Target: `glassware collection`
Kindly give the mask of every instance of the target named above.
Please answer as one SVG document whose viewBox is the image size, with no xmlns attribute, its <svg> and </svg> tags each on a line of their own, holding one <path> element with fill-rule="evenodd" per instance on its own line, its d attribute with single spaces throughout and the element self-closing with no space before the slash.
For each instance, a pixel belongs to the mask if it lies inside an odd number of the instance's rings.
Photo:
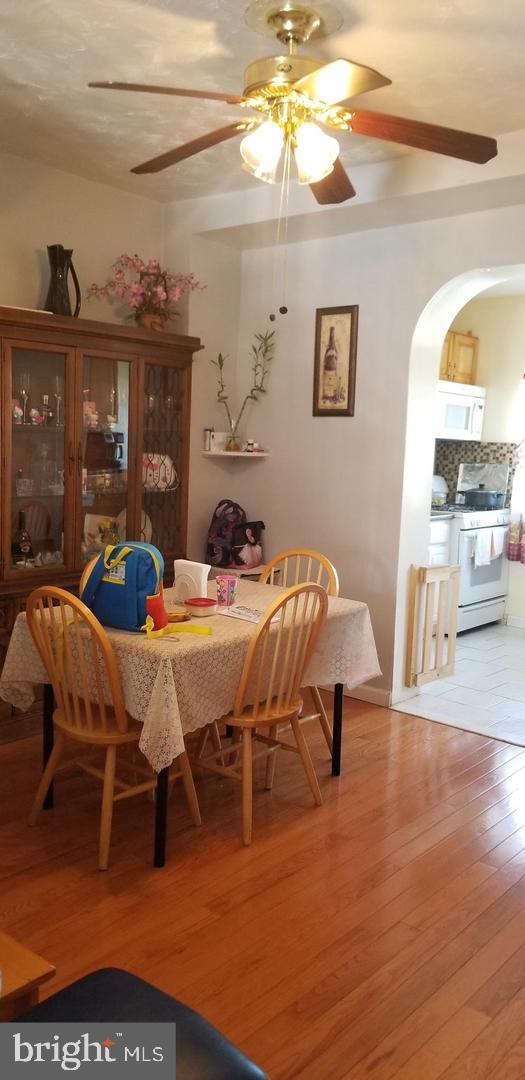
<svg viewBox="0 0 525 1080">
<path fill-rule="evenodd" d="M 13 391 L 11 410 L 13 430 L 12 451 L 12 483 L 11 564 L 18 570 L 64 564 L 64 471 L 66 428 L 65 393 L 65 371 L 58 372 L 38 359 L 37 366 L 31 353 L 20 353 L 13 361 Z M 89 558 L 106 544 L 118 542 L 124 529 L 120 529 L 115 520 L 126 503 L 127 477 L 127 387 L 116 369 L 91 360 L 85 362 L 82 413 L 82 502 L 85 509 L 81 545 L 83 559 Z M 125 431 L 114 431 L 120 416 Z"/>
<path fill-rule="evenodd" d="M 18 385 L 18 397 L 12 399 L 12 419 L 15 426 L 28 426 L 63 427 L 64 422 L 61 407 L 63 399 L 63 376 L 57 375 L 53 379 L 55 407 L 54 412 L 50 405 L 50 393 L 39 394 L 35 392 L 33 407 L 27 408 L 31 403 L 31 376 L 29 372 L 23 372 L 19 374 Z"/>
</svg>

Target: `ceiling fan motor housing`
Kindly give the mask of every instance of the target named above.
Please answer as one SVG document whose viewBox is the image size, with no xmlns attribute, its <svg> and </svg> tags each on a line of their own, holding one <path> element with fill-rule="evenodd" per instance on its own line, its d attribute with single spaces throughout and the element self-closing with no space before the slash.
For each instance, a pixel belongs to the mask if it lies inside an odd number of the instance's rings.
<svg viewBox="0 0 525 1080">
<path fill-rule="evenodd" d="M 279 87 L 283 88 L 281 93 L 286 93 L 290 85 L 319 68 L 319 60 L 307 57 L 302 57 L 294 55 L 284 55 L 261 58 L 251 63 L 245 70 L 245 84 L 243 93 L 246 98 L 257 93 L 269 96 L 280 96 Z"/>
</svg>

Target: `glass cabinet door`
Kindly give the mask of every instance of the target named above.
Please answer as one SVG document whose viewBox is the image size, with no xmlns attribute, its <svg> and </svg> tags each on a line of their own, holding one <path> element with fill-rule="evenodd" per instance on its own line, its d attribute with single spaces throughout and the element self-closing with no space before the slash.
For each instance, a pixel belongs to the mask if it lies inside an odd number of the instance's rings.
<svg viewBox="0 0 525 1080">
<path fill-rule="evenodd" d="M 183 547 L 183 524 L 181 520 L 181 485 L 180 478 L 184 472 L 182 461 L 186 449 L 183 445 L 182 433 L 185 403 L 186 372 L 171 366 L 147 363 L 145 367 L 143 417 L 142 476 L 142 506 L 140 526 L 140 539 L 152 543 L 161 550 L 164 555 L 168 578 L 171 578 L 173 558 L 184 554 Z"/>
<path fill-rule="evenodd" d="M 85 354 L 81 360 L 82 402 L 81 437 L 78 449 L 78 460 L 81 477 L 80 550 L 81 567 L 109 543 L 117 543 L 127 537 L 129 435 L 130 361 L 101 356 Z"/>
<path fill-rule="evenodd" d="M 9 522 L 10 538 L 10 571 L 25 571 L 44 567 L 53 568 L 62 567 L 66 561 L 65 526 L 65 497 L 66 439 L 65 406 L 66 373 L 72 369 L 67 363 L 68 354 L 51 348 L 13 345 L 11 349 L 11 433 Z"/>
</svg>

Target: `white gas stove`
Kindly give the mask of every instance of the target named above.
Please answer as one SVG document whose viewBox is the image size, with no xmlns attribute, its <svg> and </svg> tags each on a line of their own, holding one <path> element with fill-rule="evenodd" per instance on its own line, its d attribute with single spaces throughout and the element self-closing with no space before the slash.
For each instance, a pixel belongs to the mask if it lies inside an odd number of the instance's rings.
<svg viewBox="0 0 525 1080">
<path fill-rule="evenodd" d="M 451 516 L 449 560 L 451 565 L 457 564 L 460 568 L 460 580 L 458 618 L 458 631 L 465 630 L 499 620 L 504 616 L 508 585 L 509 568 L 507 556 L 510 510 L 504 507 L 508 488 L 509 465 L 489 463 L 466 463 L 459 466 L 456 502 L 439 508 L 443 515 Z M 433 476 L 433 495 L 442 499 L 449 489 L 443 477 Z M 485 494 L 487 502 L 500 503 L 500 509 L 481 508 Z"/>
<path fill-rule="evenodd" d="M 453 518 L 459 520 L 459 529 L 485 528 L 506 525 L 510 522 L 510 509 L 483 510 L 466 508 L 464 504 L 459 505 L 458 504 L 447 507 L 447 512 L 453 514 Z"/>
<path fill-rule="evenodd" d="M 463 507 L 455 507 L 450 509 L 454 516 L 451 523 L 450 563 L 460 565 L 460 583 L 458 617 L 458 630 L 462 631 L 503 619 L 508 588 L 509 566 L 507 556 L 507 548 L 510 518 L 510 510 L 470 510 Z"/>
</svg>

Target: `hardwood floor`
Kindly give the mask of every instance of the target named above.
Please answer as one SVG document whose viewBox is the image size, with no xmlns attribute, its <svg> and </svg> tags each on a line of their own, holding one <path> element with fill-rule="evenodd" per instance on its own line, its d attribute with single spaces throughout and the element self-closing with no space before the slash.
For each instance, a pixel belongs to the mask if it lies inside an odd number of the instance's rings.
<svg viewBox="0 0 525 1080">
<path fill-rule="evenodd" d="M 0 926 L 57 965 L 57 978 L 45 990 L 49 993 L 91 969 L 110 964 L 130 969 L 197 1008 L 266 1069 L 273 1080 L 359 1078 L 418 1080 L 517 1080 L 525 1075 L 525 749 L 354 701 L 347 705 L 343 777 L 331 779 L 324 738 L 315 725 L 308 733 L 325 801 L 320 809 L 313 806 L 300 763 L 290 754 L 279 759 L 273 793 L 263 791 L 264 763 L 256 775 L 253 846 L 245 850 L 239 838 L 240 793 L 237 786 L 214 776 L 196 778 L 204 825 L 194 830 L 180 788 L 171 797 L 167 867 L 151 868 L 153 806 L 135 799 L 116 808 L 110 870 L 102 875 L 96 868 L 99 791 L 92 779 L 72 773 L 58 780 L 56 806 L 33 830 L 25 822 L 40 769 L 40 741 L 32 737 L 0 748 Z"/>
</svg>

